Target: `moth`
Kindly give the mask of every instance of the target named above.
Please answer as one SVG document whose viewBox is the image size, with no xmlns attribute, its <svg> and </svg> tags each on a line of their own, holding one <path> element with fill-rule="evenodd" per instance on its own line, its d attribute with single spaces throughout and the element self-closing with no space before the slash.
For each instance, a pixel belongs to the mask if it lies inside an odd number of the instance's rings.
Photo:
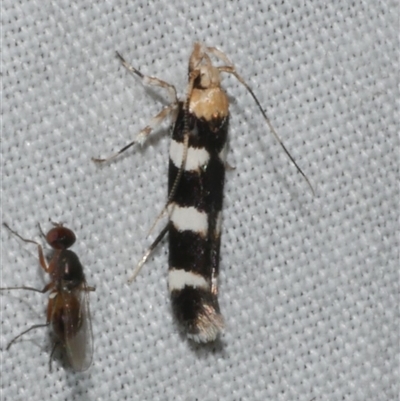
<svg viewBox="0 0 400 401">
<path fill-rule="evenodd" d="M 175 87 L 157 78 L 146 76 L 125 61 L 119 53 L 116 54 L 127 69 L 142 80 L 143 84 L 165 88 L 172 102 L 153 118 L 148 125 L 138 134 L 137 138 L 118 152 L 106 159 L 92 159 L 97 162 L 110 161 L 135 144 L 142 144 L 150 133 L 154 129 L 169 115 L 173 122 L 169 154 L 168 189 L 168 200 L 163 212 L 168 213 L 168 221 L 156 239 L 146 252 L 136 267 L 131 280 L 135 278 L 151 253 L 166 234 L 169 234 L 169 267 L 168 280 L 173 312 L 177 319 L 184 327 L 189 338 L 197 342 L 206 343 L 216 340 L 224 325 L 218 301 L 218 287 L 217 283 L 219 271 L 223 193 L 226 164 L 225 156 L 227 147 L 229 116 L 229 98 L 221 86 L 221 73 L 232 74 L 243 84 L 255 101 L 271 131 L 304 178 L 309 182 L 279 138 L 253 92 L 236 70 L 226 55 L 215 47 L 207 47 L 199 43 L 195 43 L 189 62 L 186 95 L 182 101 L 178 99 Z M 223 65 L 217 66 L 212 63 L 211 56 L 220 61 Z"/>
</svg>

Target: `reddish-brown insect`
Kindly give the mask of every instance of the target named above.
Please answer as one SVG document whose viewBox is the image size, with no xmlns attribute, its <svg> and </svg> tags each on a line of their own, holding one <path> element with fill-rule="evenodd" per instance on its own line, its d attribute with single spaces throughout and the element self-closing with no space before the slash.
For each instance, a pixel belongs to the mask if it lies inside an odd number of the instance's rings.
<svg viewBox="0 0 400 401">
<path fill-rule="evenodd" d="M 50 277 L 50 281 L 42 290 L 26 286 L 1 288 L 0 290 L 24 289 L 43 293 L 50 292 L 47 310 L 47 318 L 46 323 L 33 325 L 14 338 L 8 345 L 7 350 L 18 339 L 23 335 L 34 329 L 51 325 L 55 339 L 50 358 L 50 364 L 55 349 L 59 346 L 65 349 L 69 361 L 74 371 L 85 371 L 92 363 L 93 347 L 92 333 L 88 298 L 88 292 L 96 289 L 87 285 L 81 264 L 76 254 L 68 249 L 73 245 L 76 239 L 74 232 L 60 224 L 53 223 L 54 227 L 46 235 L 41 231 L 47 242 L 54 250 L 51 259 L 46 260 L 42 247 L 38 242 L 23 238 L 4 223 L 5 227 L 24 242 L 32 243 L 37 245 L 40 265 Z"/>
</svg>

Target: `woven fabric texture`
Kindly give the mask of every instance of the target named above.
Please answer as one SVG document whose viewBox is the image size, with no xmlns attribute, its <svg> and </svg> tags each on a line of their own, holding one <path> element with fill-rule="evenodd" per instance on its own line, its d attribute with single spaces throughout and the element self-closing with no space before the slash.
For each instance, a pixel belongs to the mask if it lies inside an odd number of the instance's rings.
<svg viewBox="0 0 400 401">
<path fill-rule="evenodd" d="M 72 373 L 64 359 L 56 354 L 51 374 L 48 365 L 51 346 L 47 329 L 32 330 L 6 351 L 7 342 L 31 325 L 44 322 L 47 296 L 27 291 L 1 291 L 1 397 L 2 401 L 35 400 L 245 401 L 394 400 L 399 396 L 399 144 L 398 3 L 361 1 L 219 1 L 73 1 L 3 0 L 2 13 L 2 220 L 23 236 L 43 242 L 37 224 L 48 230 L 52 221 L 61 222 L 75 231 L 78 240 L 72 249 L 79 255 L 89 284 L 97 288 L 90 296 L 95 349 L 92 367 L 84 373 Z M 123 68 L 115 55 L 116 50 L 144 74 L 154 75 L 174 85 L 182 98 L 187 84 L 187 61 L 195 41 L 224 50 L 255 93 L 289 151 L 313 184 L 315 196 L 272 136 L 250 94 L 231 75 L 222 80 L 231 102 L 229 165 L 235 167 L 227 172 L 221 254 L 220 303 L 227 327 L 218 343 L 202 346 L 188 342 L 172 318 L 167 287 L 167 241 L 163 242 L 149 259 L 134 284 L 126 281 L 163 223 L 147 237 L 149 229 L 166 202 L 168 155 L 168 122 L 153 133 L 143 147 L 134 147 L 112 162 L 98 167 L 90 158 L 109 155 L 126 145 L 167 102 L 164 90 L 146 88 Z M 36 246 L 22 242 L 1 227 L 1 286 L 27 285 L 40 288 L 47 279 L 39 268 Z"/>
</svg>

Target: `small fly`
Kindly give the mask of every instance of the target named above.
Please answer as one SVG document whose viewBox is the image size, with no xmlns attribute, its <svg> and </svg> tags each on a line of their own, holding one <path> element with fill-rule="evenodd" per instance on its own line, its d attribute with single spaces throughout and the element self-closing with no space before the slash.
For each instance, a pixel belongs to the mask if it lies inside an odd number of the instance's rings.
<svg viewBox="0 0 400 401">
<path fill-rule="evenodd" d="M 37 328 L 51 326 L 54 336 L 54 341 L 50 357 L 50 371 L 52 356 L 59 345 L 65 350 L 69 362 L 74 371 L 84 371 L 91 365 L 93 352 L 93 340 L 90 316 L 88 292 L 96 289 L 87 285 L 83 271 L 83 267 L 77 255 L 69 249 L 75 242 L 76 236 L 72 230 L 57 223 L 53 223 L 54 227 L 45 235 L 39 226 L 40 230 L 46 241 L 54 250 L 51 259 L 47 260 L 44 255 L 42 246 L 36 241 L 24 238 L 10 228 L 7 224 L 3 223 L 9 231 L 23 241 L 37 245 L 39 262 L 44 271 L 50 276 L 50 281 L 41 289 L 25 286 L 0 288 L 0 290 L 11 290 L 20 289 L 44 293 L 49 292 L 46 323 L 35 324 L 12 339 L 6 350 L 23 335 Z"/>
</svg>

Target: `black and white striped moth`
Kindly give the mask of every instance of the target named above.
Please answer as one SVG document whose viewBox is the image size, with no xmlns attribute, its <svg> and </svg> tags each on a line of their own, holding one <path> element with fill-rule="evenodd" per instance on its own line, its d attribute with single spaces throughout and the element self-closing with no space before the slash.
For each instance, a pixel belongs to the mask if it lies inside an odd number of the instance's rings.
<svg viewBox="0 0 400 401">
<path fill-rule="evenodd" d="M 307 179 L 288 152 L 276 134 L 253 92 L 237 72 L 225 54 L 215 48 L 196 43 L 189 60 L 189 76 L 185 100 L 179 101 L 177 97 L 175 87 L 154 77 L 145 76 L 129 64 L 117 53 L 124 66 L 131 72 L 141 78 L 144 84 L 165 88 L 172 99 L 171 103 L 152 119 L 149 125 L 140 132 L 135 140 L 107 159 L 93 159 L 98 162 L 109 161 L 137 143 L 141 144 L 153 129 L 157 127 L 167 116 L 171 116 L 174 122 L 170 144 L 168 188 L 168 200 L 165 209 L 169 216 L 168 222 L 138 264 L 130 280 L 134 279 L 149 256 L 168 231 L 169 237 L 169 275 L 168 280 L 174 314 L 179 322 L 185 327 L 189 339 L 204 343 L 214 341 L 222 330 L 224 325 L 217 298 L 218 290 L 217 282 L 219 269 L 223 192 L 225 172 L 225 154 L 227 142 L 229 115 L 229 103 L 227 95 L 221 87 L 221 72 L 232 74 L 244 85 L 257 104 L 272 132 L 301 174 Z M 223 65 L 213 66 L 210 56 L 217 58 Z"/>
</svg>

